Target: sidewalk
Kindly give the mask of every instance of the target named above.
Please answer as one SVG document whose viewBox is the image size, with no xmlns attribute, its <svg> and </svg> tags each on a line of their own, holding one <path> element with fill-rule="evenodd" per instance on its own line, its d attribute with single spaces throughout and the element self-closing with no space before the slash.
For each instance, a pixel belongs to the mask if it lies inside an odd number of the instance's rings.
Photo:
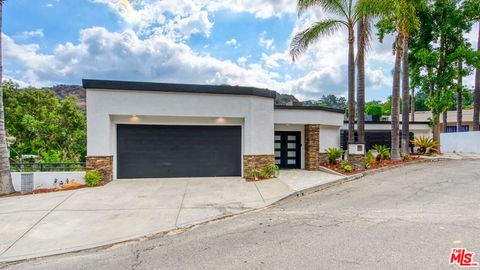
<svg viewBox="0 0 480 270">
<path fill-rule="evenodd" d="M 249 183 L 238 177 L 206 178 L 189 178 L 146 180 L 119 180 L 102 187 L 0 199 L 0 262 L 6 262 L 64 253 L 107 245 L 180 228 L 184 228 L 207 221 L 265 207 L 284 198 L 303 190 L 342 180 L 342 176 L 316 171 L 291 170 L 293 171 L 282 171 L 278 179 Z"/>
</svg>

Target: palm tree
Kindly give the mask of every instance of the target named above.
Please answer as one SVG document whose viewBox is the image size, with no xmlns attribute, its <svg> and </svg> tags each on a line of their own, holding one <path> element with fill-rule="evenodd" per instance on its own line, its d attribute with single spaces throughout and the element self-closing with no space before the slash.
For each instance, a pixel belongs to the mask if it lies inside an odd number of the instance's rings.
<svg viewBox="0 0 480 270">
<path fill-rule="evenodd" d="M 402 156 L 409 156 L 409 144 L 410 140 L 409 133 L 409 112 L 410 108 L 409 103 L 410 98 L 409 91 L 410 84 L 409 75 L 409 63 L 408 59 L 409 53 L 409 46 L 408 44 L 409 40 L 408 35 L 405 35 L 404 44 L 403 58 L 402 87 L 402 135 L 401 137 L 402 141 Z"/>
<path fill-rule="evenodd" d="M 392 22 L 396 32 L 395 49 L 395 63 L 393 76 L 391 120 L 391 156 L 393 160 L 399 160 L 400 158 L 399 143 L 400 145 L 399 132 L 400 91 L 400 85 L 402 58 L 404 58 L 404 49 L 406 42 L 408 45 L 408 40 L 411 31 L 418 29 L 419 25 L 419 20 L 416 14 L 416 6 L 418 1 L 412 0 L 360 0 L 360 9 L 367 11 L 373 16 L 383 19 L 387 22 Z"/>
<path fill-rule="evenodd" d="M 358 74 L 357 81 L 357 113 L 358 143 L 361 144 L 365 144 L 365 113 L 364 115 L 365 107 L 365 54 L 368 47 L 370 36 L 370 22 L 368 17 L 364 16 L 358 23 L 357 40 L 357 70 Z"/>
<path fill-rule="evenodd" d="M 476 69 L 475 82 L 475 88 L 474 113 L 473 130 L 475 131 L 479 131 L 480 129 L 480 118 L 479 120 L 480 112 L 480 72 L 479 68 Z M 478 32 L 479 30 L 478 36 L 477 49 L 480 53 L 480 21 L 479 19 L 478 28 Z"/>
<path fill-rule="evenodd" d="M 462 127 L 463 113 L 462 109 L 463 103 L 463 96 L 462 98 L 463 90 L 463 62 L 461 58 L 458 62 L 458 71 L 457 77 L 458 75 L 457 82 L 457 105 L 456 103 L 457 109 L 457 125 L 456 123 L 457 128 L 457 132 L 461 132 Z"/>
<path fill-rule="evenodd" d="M 6 140 L 5 120 L 4 116 L 3 95 L 2 81 L 3 79 L 2 75 L 3 73 L 2 57 L 1 34 L 0 36 L 0 194 L 9 194 L 15 191 L 13 187 L 10 168 L 9 157 L 9 152 Z M 3 4 L 4 0 L 0 0 L 0 34 L 2 29 L 2 20 Z"/>
<path fill-rule="evenodd" d="M 348 43 L 349 47 L 348 52 L 348 119 L 349 123 L 348 142 L 353 144 L 355 141 L 354 133 L 355 127 L 355 72 L 354 45 L 355 39 L 354 32 L 354 28 L 359 18 L 357 11 L 358 1 L 350 0 L 297 0 L 297 6 L 299 14 L 301 14 L 311 7 L 318 6 L 336 17 L 322 20 L 316 23 L 310 27 L 296 34 L 290 44 L 290 51 L 293 61 L 296 61 L 299 56 L 302 55 L 313 42 L 323 37 L 328 36 L 336 32 L 342 27 L 346 27 L 348 32 Z"/>
</svg>

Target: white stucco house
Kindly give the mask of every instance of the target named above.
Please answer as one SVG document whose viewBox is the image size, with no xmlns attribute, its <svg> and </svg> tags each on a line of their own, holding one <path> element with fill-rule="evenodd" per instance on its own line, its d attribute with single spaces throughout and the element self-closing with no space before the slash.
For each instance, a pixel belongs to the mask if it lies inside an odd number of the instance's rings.
<svg viewBox="0 0 480 270">
<path fill-rule="evenodd" d="M 274 163 L 283 168 L 298 168 L 310 170 L 318 169 L 320 157 L 327 147 L 340 147 L 340 130 L 343 125 L 344 115 L 342 110 L 314 107 L 274 106 L 275 91 L 248 87 L 157 83 L 97 80 L 83 80 L 83 86 L 86 90 L 87 102 L 87 170 L 98 169 L 105 181 L 127 178 L 200 177 L 229 176 L 243 176 L 253 168 L 261 169 Z"/>
</svg>

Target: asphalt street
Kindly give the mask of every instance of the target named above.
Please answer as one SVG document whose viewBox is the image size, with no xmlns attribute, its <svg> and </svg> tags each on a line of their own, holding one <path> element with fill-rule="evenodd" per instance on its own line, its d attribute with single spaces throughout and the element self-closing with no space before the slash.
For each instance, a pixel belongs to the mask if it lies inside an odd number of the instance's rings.
<svg viewBox="0 0 480 270">
<path fill-rule="evenodd" d="M 119 244 L 106 248 L 27 261 L 0 266 L 1 269 L 200 269 L 460 269 L 449 264 L 451 248 L 463 248 L 476 253 L 473 261 L 480 262 L 480 160 L 451 160 L 412 165 L 386 172 L 372 175 L 299 198 L 288 199 L 265 209 L 205 224 L 183 231 L 178 231 L 148 239 Z"/>
</svg>

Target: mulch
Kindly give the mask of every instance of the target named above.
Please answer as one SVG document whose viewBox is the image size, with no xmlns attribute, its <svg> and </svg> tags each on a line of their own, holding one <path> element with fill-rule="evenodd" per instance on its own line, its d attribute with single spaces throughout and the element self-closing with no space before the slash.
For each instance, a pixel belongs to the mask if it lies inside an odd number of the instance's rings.
<svg viewBox="0 0 480 270">
<path fill-rule="evenodd" d="M 381 161 L 371 165 L 372 166 L 368 169 L 360 170 L 362 169 L 356 169 L 351 172 L 348 173 L 343 170 L 344 169 L 338 168 L 338 164 L 330 164 L 326 162 L 320 165 L 331 170 L 335 171 L 344 175 L 352 175 L 360 173 L 366 171 L 373 170 L 381 168 L 394 166 L 415 161 L 420 160 L 420 156 L 416 155 L 411 155 L 408 160 L 400 160 L 396 161 L 390 160 L 381 160 Z"/>
<path fill-rule="evenodd" d="M 71 190 L 75 190 L 84 188 L 88 187 L 85 185 L 80 185 L 75 187 L 61 188 L 43 189 L 37 189 L 30 193 L 24 195 L 37 194 L 41 194 L 54 192 L 58 192 Z"/>
</svg>

